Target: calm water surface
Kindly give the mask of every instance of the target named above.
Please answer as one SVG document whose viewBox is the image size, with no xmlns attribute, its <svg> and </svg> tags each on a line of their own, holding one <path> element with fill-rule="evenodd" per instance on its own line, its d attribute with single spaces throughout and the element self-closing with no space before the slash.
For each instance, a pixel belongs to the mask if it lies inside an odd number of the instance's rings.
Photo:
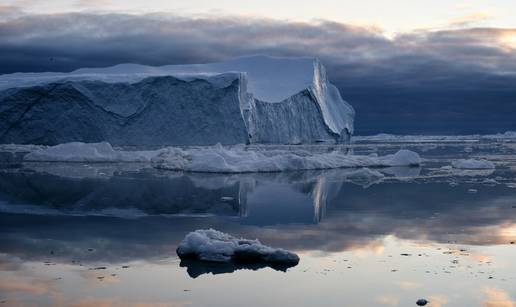
<svg viewBox="0 0 516 307">
<path fill-rule="evenodd" d="M 416 299 L 425 298 L 431 302 L 428 306 L 516 306 L 516 245 L 510 243 L 516 241 L 516 142 L 464 140 L 459 142 L 367 143 L 355 144 L 348 149 L 360 154 L 391 153 L 402 147 L 416 151 L 426 160 L 422 168 L 401 168 L 379 169 L 384 177 L 372 176 L 373 172 L 346 169 L 272 174 L 219 175 L 215 174 L 189 174 L 154 170 L 147 165 L 133 164 L 70 164 L 20 163 L 4 157 L 0 169 L 0 306 L 363 306 L 415 306 Z M 211 228 L 248 238 L 258 238 L 267 245 L 289 249 L 299 254 L 301 259 L 298 265 L 285 271 L 263 266 L 238 266 L 180 262 L 174 251 L 186 233 L 201 228 Z M 495 171 L 464 171 L 444 169 L 452 160 L 465 157 L 486 158 L 498 164 Z"/>
</svg>

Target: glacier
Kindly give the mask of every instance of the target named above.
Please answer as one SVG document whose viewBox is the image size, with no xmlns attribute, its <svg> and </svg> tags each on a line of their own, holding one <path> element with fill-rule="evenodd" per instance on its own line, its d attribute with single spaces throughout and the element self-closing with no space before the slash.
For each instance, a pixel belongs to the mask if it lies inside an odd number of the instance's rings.
<svg viewBox="0 0 516 307">
<path fill-rule="evenodd" d="M 279 58 L 264 56 L 250 56 L 217 63 L 185 65 L 170 65 L 155 67 L 136 64 L 122 64 L 105 68 L 82 68 L 69 73 L 19 73 L 0 75 L 0 143 L 56 145 L 61 143 L 78 142 L 97 143 L 106 141 L 114 145 L 138 145 L 153 146 L 235 144 L 306 144 L 320 142 L 348 142 L 353 132 L 354 109 L 341 96 L 337 88 L 329 82 L 324 66 L 316 58 Z"/>
</svg>

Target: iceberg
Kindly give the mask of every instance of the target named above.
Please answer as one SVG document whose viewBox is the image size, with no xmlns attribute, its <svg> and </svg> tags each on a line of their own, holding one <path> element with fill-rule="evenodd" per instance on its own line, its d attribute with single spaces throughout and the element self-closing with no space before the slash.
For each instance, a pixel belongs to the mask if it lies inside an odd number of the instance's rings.
<svg viewBox="0 0 516 307">
<path fill-rule="evenodd" d="M 229 262 L 242 263 L 263 263 L 287 265 L 294 266 L 299 263 L 299 258 L 296 254 L 280 248 L 274 248 L 264 245 L 258 240 L 239 239 L 228 234 L 212 229 L 201 229 L 187 234 L 177 248 L 176 252 L 181 259 L 193 259 L 208 262 L 218 262 L 225 263 Z"/>
<path fill-rule="evenodd" d="M 495 165 L 493 162 L 486 160 L 482 159 L 478 160 L 472 159 L 460 159 L 462 160 L 453 161 L 452 164 L 453 167 L 459 169 L 495 169 Z"/>
<path fill-rule="evenodd" d="M 161 146 L 180 145 L 249 144 L 295 144 L 325 142 L 348 142 L 353 132 L 354 109 L 341 96 L 337 88 L 329 82 L 324 66 L 315 58 L 276 58 L 264 56 L 254 56 L 234 59 L 219 63 L 188 65 L 169 65 L 156 67 L 133 64 L 122 64 L 105 68 L 86 68 L 67 73 L 19 73 L 0 75 L 0 143 L 8 143 L 54 145 L 71 142 L 97 143 L 105 141 L 115 145 L 152 145 Z"/>
</svg>

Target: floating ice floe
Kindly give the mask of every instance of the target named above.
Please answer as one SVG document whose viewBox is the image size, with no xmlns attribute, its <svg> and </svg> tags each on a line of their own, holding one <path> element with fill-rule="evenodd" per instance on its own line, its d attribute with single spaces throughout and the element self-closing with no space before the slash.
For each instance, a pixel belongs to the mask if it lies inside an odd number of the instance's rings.
<svg viewBox="0 0 516 307">
<path fill-rule="evenodd" d="M 157 168 L 162 169 L 198 172 L 240 173 L 251 172 L 275 172 L 301 170 L 330 169 L 337 168 L 370 167 L 411 166 L 421 165 L 421 159 L 417 153 L 407 150 L 401 150 L 394 154 L 381 157 L 352 155 L 338 151 L 326 153 L 312 153 L 302 150 L 247 150 L 243 147 L 224 148 L 220 145 L 216 146 L 186 150 L 178 148 L 167 148 L 152 159 L 152 165 Z"/>
<path fill-rule="evenodd" d="M 264 245 L 258 240 L 239 239 L 228 234 L 212 229 L 205 229 L 203 230 L 197 230 L 186 235 L 182 242 L 178 245 L 177 252 L 178 256 L 182 259 L 192 259 L 209 262 L 217 262 L 226 263 L 230 262 L 241 263 L 265 263 L 287 265 L 293 266 L 298 264 L 299 258 L 296 254 L 280 248 L 274 248 Z"/>
<path fill-rule="evenodd" d="M 351 141 L 360 142 L 448 142 L 467 141 L 490 140 L 511 140 L 516 139 L 516 131 L 506 131 L 505 133 L 489 134 L 481 135 L 483 134 L 463 135 L 398 135 L 382 133 L 376 135 L 364 136 L 353 136 Z"/>
<path fill-rule="evenodd" d="M 108 142 L 93 143 L 71 142 L 72 143 L 67 143 L 40 149 L 31 152 L 24 157 L 24 161 L 36 161 L 59 162 L 149 162 L 152 156 L 156 155 L 158 151 L 123 151 L 115 150 Z"/>
<path fill-rule="evenodd" d="M 455 168 L 462 169 L 495 169 L 495 165 L 493 162 L 486 160 L 480 159 L 482 160 L 468 159 L 460 159 L 462 160 L 453 161 L 451 165 Z"/>
<path fill-rule="evenodd" d="M 132 151 L 116 150 L 108 142 L 90 143 L 73 142 L 40 149 L 31 152 L 24 156 L 24 161 L 71 162 L 151 162 L 153 167 L 160 169 L 194 172 L 227 173 L 270 172 L 343 168 L 417 166 L 421 164 L 421 158 L 417 153 L 407 150 L 401 150 L 394 154 L 383 156 L 367 156 L 353 155 L 340 151 L 335 151 L 323 153 L 315 153 L 304 150 L 271 150 L 264 147 L 252 150 L 242 146 L 224 147 L 219 145 L 186 149 L 177 147 L 169 147 L 152 151 Z"/>
</svg>

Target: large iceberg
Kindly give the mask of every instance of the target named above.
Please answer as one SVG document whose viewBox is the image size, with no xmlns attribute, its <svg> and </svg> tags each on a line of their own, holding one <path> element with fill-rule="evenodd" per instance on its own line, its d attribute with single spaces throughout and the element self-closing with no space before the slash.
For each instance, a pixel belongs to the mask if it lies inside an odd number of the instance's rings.
<svg viewBox="0 0 516 307">
<path fill-rule="evenodd" d="M 39 144 L 53 145 L 69 142 L 109 142 L 114 145 L 211 145 L 219 142 L 223 144 L 258 143 L 287 144 L 348 141 L 353 131 L 354 109 L 342 99 L 337 88 L 329 82 L 323 65 L 315 58 L 300 58 L 290 59 L 261 56 L 252 56 L 219 63 L 191 65 L 171 65 L 155 67 L 132 64 L 123 64 L 105 68 L 93 68 L 81 69 L 68 73 L 14 73 L 0 76 L 0 143 Z"/>
</svg>

